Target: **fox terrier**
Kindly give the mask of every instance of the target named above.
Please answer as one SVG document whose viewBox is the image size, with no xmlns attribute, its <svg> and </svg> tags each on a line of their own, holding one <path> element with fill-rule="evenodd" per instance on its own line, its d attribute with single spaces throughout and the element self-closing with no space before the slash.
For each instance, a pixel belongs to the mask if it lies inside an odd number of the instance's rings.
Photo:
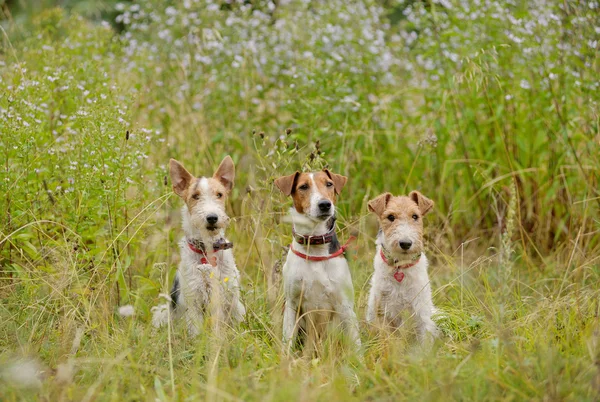
<svg viewBox="0 0 600 402">
<path fill-rule="evenodd" d="M 194 336 L 199 333 L 206 313 L 210 311 L 213 319 L 218 323 L 236 324 L 242 321 L 245 315 L 245 308 L 240 299 L 239 273 L 231 249 L 234 245 L 225 238 L 225 232 L 230 220 L 225 211 L 225 201 L 233 187 L 235 168 L 231 158 L 226 156 L 212 177 L 195 177 L 186 170 L 180 162 L 170 159 L 170 175 L 175 193 L 184 200 L 185 204 L 182 208 L 182 224 L 185 235 L 179 243 L 181 259 L 170 294 L 170 304 L 163 304 L 153 308 L 153 326 L 159 327 L 165 324 L 170 317 L 184 317 L 189 331 Z"/>
<path fill-rule="evenodd" d="M 413 191 L 407 196 L 394 197 L 391 193 L 383 193 L 368 203 L 368 209 L 378 216 L 380 228 L 377 238 L 377 249 L 374 260 L 374 274 L 371 280 L 371 287 L 368 301 L 367 322 L 373 324 L 380 323 L 392 329 L 397 329 L 402 323 L 402 312 L 408 310 L 416 317 L 417 339 L 424 341 L 427 333 L 436 338 L 438 330 L 431 318 L 435 311 L 427 269 L 428 261 L 423 251 L 423 217 L 432 210 L 435 203 L 417 191 Z"/>
<path fill-rule="evenodd" d="M 347 177 L 325 170 L 312 173 L 296 173 L 276 179 L 274 184 L 287 196 L 292 196 L 293 206 L 290 210 L 291 219 L 293 224 L 293 238 L 283 269 L 283 281 L 285 302 L 283 324 L 283 343 L 288 352 L 295 343 L 300 330 L 307 355 L 316 353 L 318 344 L 323 340 L 332 324 L 339 325 L 343 332 L 347 334 L 357 351 L 361 344 L 356 316 L 354 311 L 353 286 L 348 264 L 343 255 L 347 245 L 341 246 L 337 238 L 335 224 L 335 202 L 337 197 L 346 183 Z"/>
</svg>

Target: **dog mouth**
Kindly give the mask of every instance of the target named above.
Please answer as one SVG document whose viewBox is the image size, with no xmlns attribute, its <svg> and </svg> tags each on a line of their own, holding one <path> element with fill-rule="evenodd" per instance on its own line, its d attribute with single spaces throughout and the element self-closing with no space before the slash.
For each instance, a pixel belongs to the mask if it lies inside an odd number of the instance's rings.
<svg viewBox="0 0 600 402">
<path fill-rule="evenodd" d="M 206 228 L 208 231 L 216 231 L 218 228 L 218 226 L 216 225 L 207 225 Z"/>
</svg>

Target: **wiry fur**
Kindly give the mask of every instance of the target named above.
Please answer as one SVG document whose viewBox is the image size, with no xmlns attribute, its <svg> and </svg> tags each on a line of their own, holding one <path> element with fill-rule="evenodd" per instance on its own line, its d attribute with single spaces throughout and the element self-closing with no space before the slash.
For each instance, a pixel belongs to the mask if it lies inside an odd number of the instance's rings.
<svg viewBox="0 0 600 402">
<path fill-rule="evenodd" d="M 224 198 L 230 190 L 233 183 L 233 162 L 227 156 L 212 178 L 199 178 L 187 177 L 182 166 L 172 166 L 171 173 L 175 191 L 187 202 L 182 209 L 182 225 L 185 235 L 179 243 L 181 259 L 171 293 L 171 303 L 153 307 L 153 325 L 157 327 L 165 324 L 169 316 L 176 318 L 181 317 L 185 319 L 189 331 L 194 335 L 198 334 L 206 314 L 210 312 L 215 323 L 237 324 L 245 318 L 245 308 L 240 299 L 239 273 L 231 249 L 213 252 L 212 245 L 218 240 L 225 240 L 225 230 L 229 222 L 225 209 Z M 214 263 L 201 263 L 202 256 L 189 248 L 188 239 L 204 243 L 208 260 Z M 216 216 L 218 220 L 213 224 L 207 223 L 210 215 Z M 230 170 L 224 180 L 222 169 L 224 165 Z M 184 183 L 177 187 L 178 179 L 184 177 Z"/>
<path fill-rule="evenodd" d="M 354 311 L 353 286 L 347 261 L 343 256 L 323 261 L 312 261 L 301 258 L 290 250 L 283 268 L 283 276 L 285 301 L 283 331 L 283 341 L 287 351 L 294 343 L 300 329 L 305 337 L 305 353 L 310 354 L 316 352 L 319 344 L 328 335 L 328 329 L 333 328 L 340 330 L 348 336 L 357 350 L 361 344 L 356 316 Z M 290 211 L 295 231 L 300 234 L 313 236 L 325 234 L 335 213 L 335 194 L 339 192 L 345 181 L 328 172 L 321 172 L 310 174 L 297 174 L 296 178 L 286 177 L 292 183 L 290 187 L 286 187 L 285 183 L 275 182 L 281 190 L 294 198 L 294 207 Z M 294 239 L 291 247 L 301 253 L 313 256 L 326 256 L 331 254 L 331 247 L 338 248 L 340 243 L 319 245 L 301 245 Z M 317 203 L 325 199 L 332 202 L 331 210 L 324 214 L 319 210 Z M 338 180 L 334 193 L 333 186 L 328 187 L 322 184 L 333 180 L 332 176 Z M 310 187 L 303 192 L 297 189 L 298 184 L 309 183 Z"/>
<path fill-rule="evenodd" d="M 374 260 L 374 272 L 371 282 L 366 319 L 368 323 L 394 329 L 401 325 L 403 312 L 408 312 L 415 316 L 418 340 L 423 341 L 427 335 L 438 336 L 438 330 L 431 316 L 435 313 L 428 271 L 428 261 L 423 251 L 422 230 L 422 216 L 429 212 L 433 206 L 433 202 L 417 192 L 413 192 L 409 197 L 392 197 L 390 193 L 384 194 L 369 202 L 369 210 L 378 215 L 382 227 L 377 238 L 377 248 Z M 400 282 L 393 276 L 398 269 L 405 275 Z M 418 263 L 405 269 L 395 267 L 413 263 L 418 258 Z M 381 257 L 382 247 L 386 255 L 389 265 Z M 411 242 L 410 248 L 405 249 L 400 246 L 402 242 L 406 245 Z"/>
</svg>

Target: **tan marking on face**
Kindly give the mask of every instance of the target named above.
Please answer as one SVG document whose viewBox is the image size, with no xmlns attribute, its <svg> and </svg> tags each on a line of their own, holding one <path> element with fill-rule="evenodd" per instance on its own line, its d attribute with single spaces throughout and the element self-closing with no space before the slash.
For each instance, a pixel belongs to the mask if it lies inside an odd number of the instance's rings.
<svg viewBox="0 0 600 402">
<path fill-rule="evenodd" d="M 184 200 L 190 211 L 192 211 L 194 207 L 204 196 L 209 195 L 207 192 L 215 198 L 215 202 L 225 205 L 225 201 L 230 191 L 218 180 L 214 178 L 204 178 L 208 184 L 204 188 L 200 185 L 203 178 L 194 178 L 185 193 Z"/>
<path fill-rule="evenodd" d="M 381 228 L 385 235 L 388 239 L 392 238 L 398 226 L 405 224 L 409 225 L 414 232 L 421 240 L 423 233 L 423 227 L 422 216 L 418 205 L 408 197 L 404 196 L 397 197 L 391 197 L 379 217 Z M 393 220 L 389 218 L 393 216 Z"/>
<path fill-rule="evenodd" d="M 319 172 L 309 173 L 301 173 L 298 177 L 294 186 L 291 194 L 296 211 L 300 213 L 305 213 L 311 208 L 311 200 L 315 190 L 319 195 L 321 200 L 329 200 L 335 205 L 336 196 L 333 182 L 324 171 Z"/>
</svg>

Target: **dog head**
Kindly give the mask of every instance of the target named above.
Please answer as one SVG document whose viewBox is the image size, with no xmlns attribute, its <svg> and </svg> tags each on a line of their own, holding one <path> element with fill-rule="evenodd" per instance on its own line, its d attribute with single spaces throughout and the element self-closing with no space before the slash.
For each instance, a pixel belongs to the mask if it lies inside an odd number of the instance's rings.
<svg viewBox="0 0 600 402">
<path fill-rule="evenodd" d="M 385 193 L 368 202 L 368 209 L 377 215 L 380 225 L 382 237 L 381 241 L 384 248 L 390 252 L 396 257 L 401 260 L 409 259 L 413 256 L 420 255 L 423 250 L 423 217 L 433 209 L 434 202 L 417 191 L 413 191 L 407 196 L 398 196 L 396 197 L 389 193 Z"/>
<path fill-rule="evenodd" d="M 225 201 L 233 186 L 235 174 L 235 167 L 232 158 L 226 155 L 212 177 L 204 177 L 196 178 L 185 169 L 182 164 L 172 158 L 170 162 L 170 175 L 174 192 L 186 202 L 184 210 L 184 222 L 190 225 L 189 229 L 195 233 L 199 232 L 202 238 L 216 237 L 222 234 L 230 220 L 225 211 Z"/>
<path fill-rule="evenodd" d="M 294 209 L 300 214 L 304 215 L 314 221 L 326 221 L 335 214 L 335 206 L 336 196 L 339 195 L 347 180 L 345 176 L 333 173 L 326 169 L 321 172 L 305 173 L 296 172 L 290 175 L 281 177 L 275 180 L 275 185 L 287 196 L 291 196 L 293 200 Z"/>
</svg>

